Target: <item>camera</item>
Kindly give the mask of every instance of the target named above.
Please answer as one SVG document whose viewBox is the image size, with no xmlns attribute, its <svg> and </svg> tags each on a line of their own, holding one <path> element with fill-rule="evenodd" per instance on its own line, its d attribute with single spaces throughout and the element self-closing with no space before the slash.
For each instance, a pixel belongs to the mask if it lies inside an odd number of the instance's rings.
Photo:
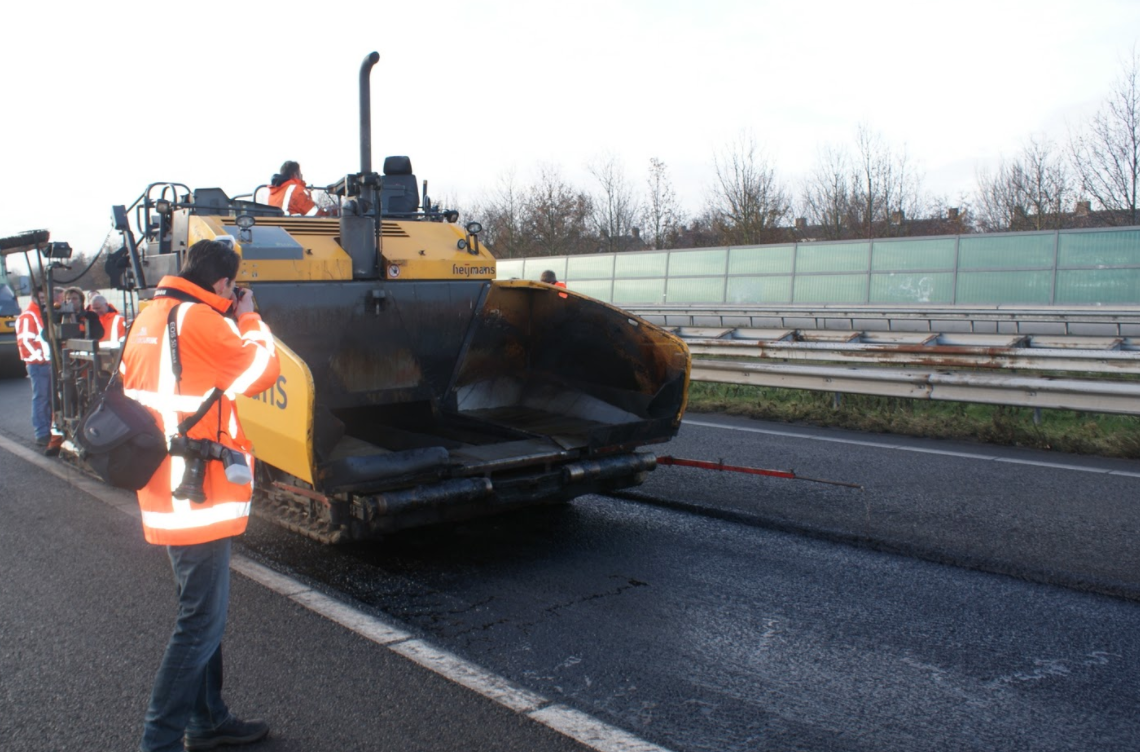
<svg viewBox="0 0 1140 752">
<path fill-rule="evenodd" d="M 182 481 L 173 493 L 175 499 L 189 500 L 195 503 L 203 503 L 206 499 L 204 488 L 204 481 L 207 461 L 216 460 L 222 461 L 227 480 L 234 484 L 244 484 L 252 482 L 252 474 L 243 454 L 214 441 L 190 439 L 184 436 L 177 436 L 170 440 L 170 455 L 183 458 L 185 465 Z"/>
</svg>

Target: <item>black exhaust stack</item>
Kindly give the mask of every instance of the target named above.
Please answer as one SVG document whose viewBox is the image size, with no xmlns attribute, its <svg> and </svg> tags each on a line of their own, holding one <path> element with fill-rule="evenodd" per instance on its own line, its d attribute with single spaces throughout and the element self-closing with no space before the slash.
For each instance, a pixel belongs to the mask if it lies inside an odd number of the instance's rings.
<svg viewBox="0 0 1140 752">
<path fill-rule="evenodd" d="M 364 60 L 361 65 L 359 86 L 360 112 L 360 132 L 361 174 L 367 174 L 372 172 L 371 159 L 371 116 L 370 93 L 370 74 L 373 67 L 380 59 L 379 53 L 373 50 Z"/>
<path fill-rule="evenodd" d="M 354 196 L 353 209 L 343 211 L 340 220 L 340 243 L 352 260 L 354 280 L 379 279 L 380 236 L 380 177 L 372 171 L 371 142 L 370 72 L 380 58 L 379 53 L 374 51 L 365 58 L 361 66 L 359 77 L 360 125 L 360 145 L 361 163 L 360 172 L 355 176 L 348 176 L 330 191 L 347 197 Z"/>
</svg>

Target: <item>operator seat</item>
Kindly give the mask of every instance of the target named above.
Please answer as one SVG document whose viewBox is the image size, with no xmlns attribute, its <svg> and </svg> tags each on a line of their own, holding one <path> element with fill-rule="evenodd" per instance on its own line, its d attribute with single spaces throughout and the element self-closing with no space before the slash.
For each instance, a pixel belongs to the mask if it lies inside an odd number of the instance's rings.
<svg viewBox="0 0 1140 752">
<path fill-rule="evenodd" d="M 381 215 L 386 216 L 412 215 L 419 211 L 420 199 L 416 177 L 412 172 L 410 158 L 406 156 L 388 156 L 384 162 L 384 175 L 381 187 Z"/>
</svg>

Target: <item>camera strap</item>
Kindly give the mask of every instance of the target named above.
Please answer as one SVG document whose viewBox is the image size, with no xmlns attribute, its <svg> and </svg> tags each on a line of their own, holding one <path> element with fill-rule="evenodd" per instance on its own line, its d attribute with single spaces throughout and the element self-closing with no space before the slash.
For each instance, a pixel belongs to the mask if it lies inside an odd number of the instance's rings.
<svg viewBox="0 0 1140 752">
<path fill-rule="evenodd" d="M 178 302 L 169 312 L 167 323 L 172 369 L 175 376 L 177 389 L 181 379 L 182 369 L 178 346 L 178 327 L 177 316 L 178 310 L 182 303 Z M 222 395 L 222 391 L 215 386 L 195 413 L 178 424 L 176 432 L 180 435 L 184 435 L 204 417 Z"/>
</svg>

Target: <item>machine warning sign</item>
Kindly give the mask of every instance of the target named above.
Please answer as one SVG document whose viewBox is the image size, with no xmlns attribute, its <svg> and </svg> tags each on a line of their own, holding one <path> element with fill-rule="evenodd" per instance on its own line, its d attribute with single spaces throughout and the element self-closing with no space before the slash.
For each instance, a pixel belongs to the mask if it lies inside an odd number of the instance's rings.
<svg viewBox="0 0 1140 752">
<path fill-rule="evenodd" d="M 389 278 L 397 278 L 400 274 L 400 269 L 398 265 L 393 264 L 388 267 L 388 274 Z"/>
</svg>

